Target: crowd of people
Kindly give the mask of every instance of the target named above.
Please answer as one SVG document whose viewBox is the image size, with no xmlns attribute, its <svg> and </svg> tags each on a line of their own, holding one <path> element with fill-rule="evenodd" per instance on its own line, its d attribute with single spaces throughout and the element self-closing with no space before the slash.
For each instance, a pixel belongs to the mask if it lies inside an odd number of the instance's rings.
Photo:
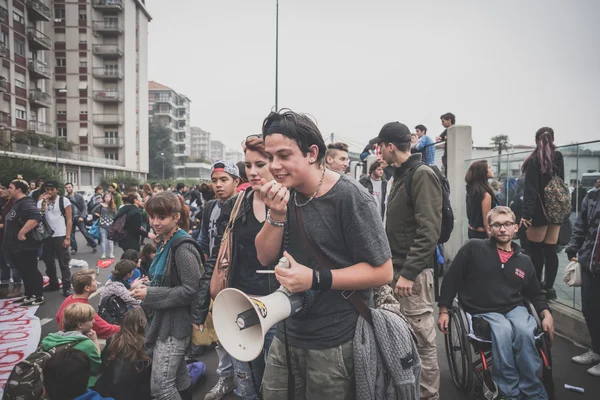
<svg viewBox="0 0 600 400">
<path fill-rule="evenodd" d="M 212 273 L 222 260 L 223 245 L 231 252 L 227 285 L 254 297 L 267 296 L 282 286 L 292 293 L 313 292 L 313 306 L 267 331 L 262 353 L 250 363 L 237 360 L 217 342 L 218 381 L 204 399 L 217 400 L 232 392 L 242 399 L 283 399 L 293 397 L 315 399 L 354 399 L 357 381 L 363 383 L 355 333 L 364 319 L 356 303 L 375 308 L 374 291 L 391 287 L 393 303 L 413 333 L 418 354 L 398 361 L 404 377 L 403 392 L 408 398 L 439 399 L 440 378 L 436 337 L 435 302 L 439 307 L 437 327 L 448 334 L 449 313 L 456 295 L 466 311 L 490 323 L 493 339 L 492 356 L 494 380 L 505 399 L 544 399 L 549 398 L 536 374 L 541 362 L 532 333 L 536 323 L 523 304 L 529 300 L 539 314 L 543 330 L 552 339 L 555 329 L 548 301 L 557 297 L 553 288 L 558 270 L 556 248 L 560 223 L 551 217 L 545 188 L 557 177 L 564 181 L 564 161 L 554 144 L 554 130 L 545 126 L 535 134 L 536 148 L 523 164 L 521 184 L 504 178 L 505 193 L 517 193 L 501 200 L 491 186 L 494 170 L 486 160 L 473 163 L 465 176 L 469 242 L 464 243 L 445 272 L 439 299 L 435 295 L 442 270 L 444 238 L 448 230 L 446 177 L 434 165 L 435 149 L 424 125 L 415 126 L 416 136 L 400 121 L 385 124 L 360 157 L 377 154 L 358 181 L 348 175 L 348 146 L 342 143 L 326 145 L 316 124 L 307 116 L 284 109 L 265 118 L 260 135 L 251 135 L 243 142 L 244 162 L 217 161 L 211 167 L 211 183 L 189 188 L 182 182 L 173 187 L 147 183 L 142 188 L 98 187 L 88 204 L 67 182 L 62 196 L 56 181 L 30 183 L 19 177 L 0 189 L 2 210 L 1 295 L 25 306 L 44 303 L 43 290 L 62 290 L 65 299 L 55 316 L 61 330 L 42 339 L 43 350 L 58 349 L 43 368 L 43 383 L 48 399 L 191 399 L 193 389 L 186 363 L 192 336 L 210 329 Z M 572 361 L 590 366 L 589 373 L 600 377 L 600 252 L 598 248 L 598 190 L 575 195 L 578 213 L 567 255 L 581 264 L 583 312 L 591 334 L 593 349 Z M 114 259 L 115 244 L 124 250 L 102 292 L 98 311 L 88 304 L 97 288 L 95 268 L 70 274 L 69 258 L 78 251 L 74 230 L 78 227 L 94 253 L 99 245 L 101 259 Z M 435 141 L 445 141 L 456 118 L 450 113 L 440 116 L 445 130 Z M 43 259 L 50 282 L 45 288 L 36 262 Z M 276 267 L 282 255 L 289 260 L 290 269 Z M 52 234 L 33 234 L 44 225 Z M 382 382 L 369 382 L 375 390 L 381 390 Z M 265 269 L 275 270 L 270 275 L 255 272 Z M 513 240 L 526 239 L 521 248 Z M 97 339 L 107 339 L 103 350 Z M 60 284 L 55 259 L 62 274 Z"/>
</svg>

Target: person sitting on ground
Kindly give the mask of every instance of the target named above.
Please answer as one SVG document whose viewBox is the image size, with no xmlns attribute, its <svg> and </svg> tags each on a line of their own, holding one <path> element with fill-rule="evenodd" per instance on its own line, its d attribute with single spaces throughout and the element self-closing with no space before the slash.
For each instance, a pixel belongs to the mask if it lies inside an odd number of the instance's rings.
<svg viewBox="0 0 600 400">
<path fill-rule="evenodd" d="M 97 334 L 93 329 L 94 320 L 96 313 L 92 306 L 88 304 L 74 303 L 64 308 L 62 330 L 56 333 L 51 333 L 42 340 L 42 349 L 46 351 L 59 346 L 64 346 L 73 343 L 77 343 L 72 348 L 82 351 L 90 358 L 91 376 L 89 376 L 88 387 L 94 386 L 96 379 L 96 375 L 100 372 L 101 362 L 100 356 L 101 352 Z"/>
<path fill-rule="evenodd" d="M 94 270 L 82 270 L 75 273 L 71 278 L 74 294 L 66 298 L 61 305 L 56 315 L 56 320 L 61 330 L 63 326 L 63 314 L 65 309 L 70 305 L 76 303 L 80 303 L 89 304 L 89 297 L 97 290 L 96 273 Z M 99 338 L 105 339 L 119 331 L 120 327 L 117 325 L 113 325 L 108 323 L 95 313 L 93 319 L 93 329 Z"/>
<path fill-rule="evenodd" d="M 138 269 L 140 265 L 140 251 L 132 249 L 127 249 L 129 250 L 124 251 L 120 259 L 121 260 L 127 260 L 131 261 L 135 264 L 137 268 L 133 270 L 133 274 L 129 281 L 129 285 L 133 284 L 134 281 L 143 277 L 141 271 Z M 112 272 L 109 276 L 109 280 L 113 280 Z"/>
<path fill-rule="evenodd" d="M 511 241 L 518 229 L 515 216 L 511 209 L 505 206 L 498 206 L 487 213 L 489 239 L 471 239 L 461 247 L 445 275 L 440 290 L 438 327 L 443 333 L 448 334 L 449 311 L 458 292 L 460 303 L 466 312 L 489 323 L 492 340 L 492 378 L 506 399 L 548 399 L 546 392 L 537 374 L 541 366 L 541 360 L 536 348 L 534 333 L 537 326 L 535 320 L 524 305 L 525 300 L 530 301 L 540 315 L 543 329 L 553 341 L 554 323 L 547 301 L 541 291 L 534 267 L 530 259 L 519 246 Z"/>
<path fill-rule="evenodd" d="M 117 400 L 151 400 L 150 390 L 151 360 L 145 347 L 145 332 L 147 324 L 147 317 L 141 308 L 130 309 L 125 315 L 121 323 L 121 331 L 108 340 L 102 354 L 103 369 L 102 374 L 94 388 L 97 392 L 104 396 L 109 396 Z"/>
<path fill-rule="evenodd" d="M 82 351 L 75 348 L 70 348 L 58 352 L 46 362 L 43 368 L 44 386 L 44 393 L 48 400 L 63 400 L 67 399 L 80 400 L 113 400 L 109 398 L 103 398 L 96 392 L 88 388 L 88 382 L 90 378 L 91 370 L 91 365 L 90 358 Z"/>
<path fill-rule="evenodd" d="M 140 263 L 138 267 L 139 270 L 142 275 L 147 277 L 149 274 L 149 269 L 152 262 L 156 254 L 156 245 L 152 243 L 147 243 L 142 249 L 139 257 Z"/>
<path fill-rule="evenodd" d="M 100 296 L 100 303 L 102 303 L 104 298 L 114 295 L 120 298 L 124 301 L 128 308 L 140 307 L 141 301 L 132 297 L 130 291 L 134 289 L 144 282 L 143 278 L 138 278 L 130 285 L 130 280 L 133 275 L 133 271 L 136 270 L 136 265 L 133 261 L 121 259 L 115 266 L 112 272 L 111 279 L 107 281 L 106 285 Z"/>
</svg>

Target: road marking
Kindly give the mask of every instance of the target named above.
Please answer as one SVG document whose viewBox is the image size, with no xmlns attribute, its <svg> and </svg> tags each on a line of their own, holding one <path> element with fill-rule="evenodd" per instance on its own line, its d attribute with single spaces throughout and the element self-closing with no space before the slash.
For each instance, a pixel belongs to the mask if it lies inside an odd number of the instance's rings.
<svg viewBox="0 0 600 400">
<path fill-rule="evenodd" d="M 54 319 L 52 318 L 42 318 L 40 322 L 41 326 L 43 326 L 48 323 L 52 321 Z"/>
<path fill-rule="evenodd" d="M 104 289 L 104 287 L 100 287 L 102 288 L 98 288 L 96 292 L 95 292 L 91 295 L 90 295 L 89 299 L 90 299 L 101 293 Z"/>
</svg>

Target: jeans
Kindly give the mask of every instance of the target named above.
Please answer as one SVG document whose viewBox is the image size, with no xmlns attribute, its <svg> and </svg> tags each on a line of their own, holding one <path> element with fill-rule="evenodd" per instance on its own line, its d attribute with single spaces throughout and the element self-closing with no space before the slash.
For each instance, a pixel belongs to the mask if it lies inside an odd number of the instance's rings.
<svg viewBox="0 0 600 400">
<path fill-rule="evenodd" d="M 97 244 L 94 239 L 90 236 L 84 221 L 78 222 L 78 220 L 74 218 L 73 225 L 71 235 L 71 247 L 74 251 L 78 251 L 78 245 L 76 239 L 76 228 L 80 228 L 79 229 L 85 238 L 87 242 L 92 248 L 96 248 Z"/>
<path fill-rule="evenodd" d="M 478 314 L 490 324 L 492 335 L 492 378 L 506 399 L 518 399 L 525 398 L 529 400 L 540 399 L 548 399 L 544 386 L 537 374 L 541 366 L 541 360 L 536 348 L 534 334 L 536 323 L 533 317 L 524 306 L 519 306 L 504 315 L 499 313 Z"/>
<path fill-rule="evenodd" d="M 61 273 L 63 286 L 63 290 L 68 290 L 71 286 L 71 276 L 69 266 L 70 257 L 68 249 L 62 246 L 65 239 L 65 235 L 60 237 L 52 237 L 43 241 L 43 259 L 46 266 L 46 272 L 50 282 L 50 286 L 58 287 L 58 280 L 55 262 L 55 258 L 57 259 Z"/>
<path fill-rule="evenodd" d="M 14 284 L 22 284 L 22 279 L 21 275 L 19 271 L 16 267 L 9 253 L 0 247 L 0 280 L 2 284 L 6 284 L 10 283 L 11 274 L 12 272 L 12 279 Z"/>
<path fill-rule="evenodd" d="M 108 250 L 108 255 L 112 256 L 113 254 L 114 256 L 114 241 L 110 240 L 108 240 L 108 230 L 109 229 L 100 227 L 99 229 L 101 238 L 100 239 L 101 254 L 103 255 L 107 255 L 107 248 Z"/>
<path fill-rule="evenodd" d="M 216 373 L 219 378 L 226 378 L 233 377 L 234 371 L 232 362 L 232 358 L 226 350 L 219 344 L 216 347 L 217 354 L 219 359 L 218 367 Z"/>
<path fill-rule="evenodd" d="M 237 360 L 231 357 L 235 373 L 234 377 L 236 386 L 234 392 L 239 398 L 251 400 L 259 400 L 259 395 L 269 349 L 276 333 L 276 328 L 274 327 L 269 330 L 265 336 L 263 350 L 262 354 L 250 363 Z"/>
<path fill-rule="evenodd" d="M 34 296 L 39 297 L 43 297 L 43 278 L 37 266 L 38 261 L 37 258 L 37 250 L 31 251 L 22 251 L 15 253 L 11 253 L 12 258 L 14 261 L 22 276 L 25 296 L 29 297 Z"/>
<path fill-rule="evenodd" d="M 151 392 L 153 400 L 182 400 L 179 392 L 188 389 L 191 384 L 190 378 L 186 367 L 185 358 L 186 351 L 190 341 L 190 336 L 180 340 L 170 336 L 164 341 L 157 341 L 153 349 L 152 362 L 151 383 Z"/>
<path fill-rule="evenodd" d="M 598 275 L 594 276 L 589 269 L 582 265 L 582 284 L 581 288 L 582 310 L 591 337 L 592 349 L 596 354 L 600 354 L 600 276 Z"/>
</svg>

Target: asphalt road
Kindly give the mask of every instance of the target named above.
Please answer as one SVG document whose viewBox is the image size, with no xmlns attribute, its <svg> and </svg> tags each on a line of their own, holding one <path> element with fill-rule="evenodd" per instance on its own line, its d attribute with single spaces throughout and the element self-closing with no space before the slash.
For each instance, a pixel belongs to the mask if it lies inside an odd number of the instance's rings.
<svg viewBox="0 0 600 400">
<path fill-rule="evenodd" d="M 588 375 L 585 367 L 574 365 L 570 358 L 585 351 L 562 337 L 558 337 L 553 347 L 553 369 L 557 398 L 558 400 L 595 399 L 600 399 L 600 378 L 595 378 Z M 57 331 L 58 327 L 54 317 L 63 299 L 61 291 L 45 293 L 46 303 L 40 306 L 36 314 L 40 318 L 42 325 L 42 337 L 51 332 Z M 453 385 L 449 371 L 444 348 L 443 335 L 438 332 L 437 340 L 438 348 L 438 357 L 441 374 L 441 387 L 440 391 L 442 400 L 466 399 L 466 397 L 460 394 Z M 206 353 L 199 359 L 207 365 L 207 375 L 198 385 L 194 395 L 194 400 L 203 400 L 205 395 L 213 386 L 217 380 L 215 372 L 218 363 L 216 352 L 213 350 Z M 96 263 L 99 258 L 99 253 L 91 254 L 91 248 L 86 246 L 83 238 L 78 232 L 78 240 L 80 252 L 72 258 L 86 260 L 91 267 L 95 267 Z M 104 287 L 110 271 L 109 269 L 102 269 L 98 278 L 98 283 L 99 292 Z M 564 384 L 585 388 L 585 393 L 581 394 L 565 390 Z M 89 302 L 97 308 L 99 296 L 95 295 Z M 45 274 L 45 268 L 44 263 L 40 261 L 39 265 L 40 271 Z M 123 251 L 115 247 L 115 254 L 118 259 Z M 228 395 L 223 399 L 236 399 L 235 395 Z M 74 272 L 80 269 L 75 267 L 70 270 Z"/>
</svg>

